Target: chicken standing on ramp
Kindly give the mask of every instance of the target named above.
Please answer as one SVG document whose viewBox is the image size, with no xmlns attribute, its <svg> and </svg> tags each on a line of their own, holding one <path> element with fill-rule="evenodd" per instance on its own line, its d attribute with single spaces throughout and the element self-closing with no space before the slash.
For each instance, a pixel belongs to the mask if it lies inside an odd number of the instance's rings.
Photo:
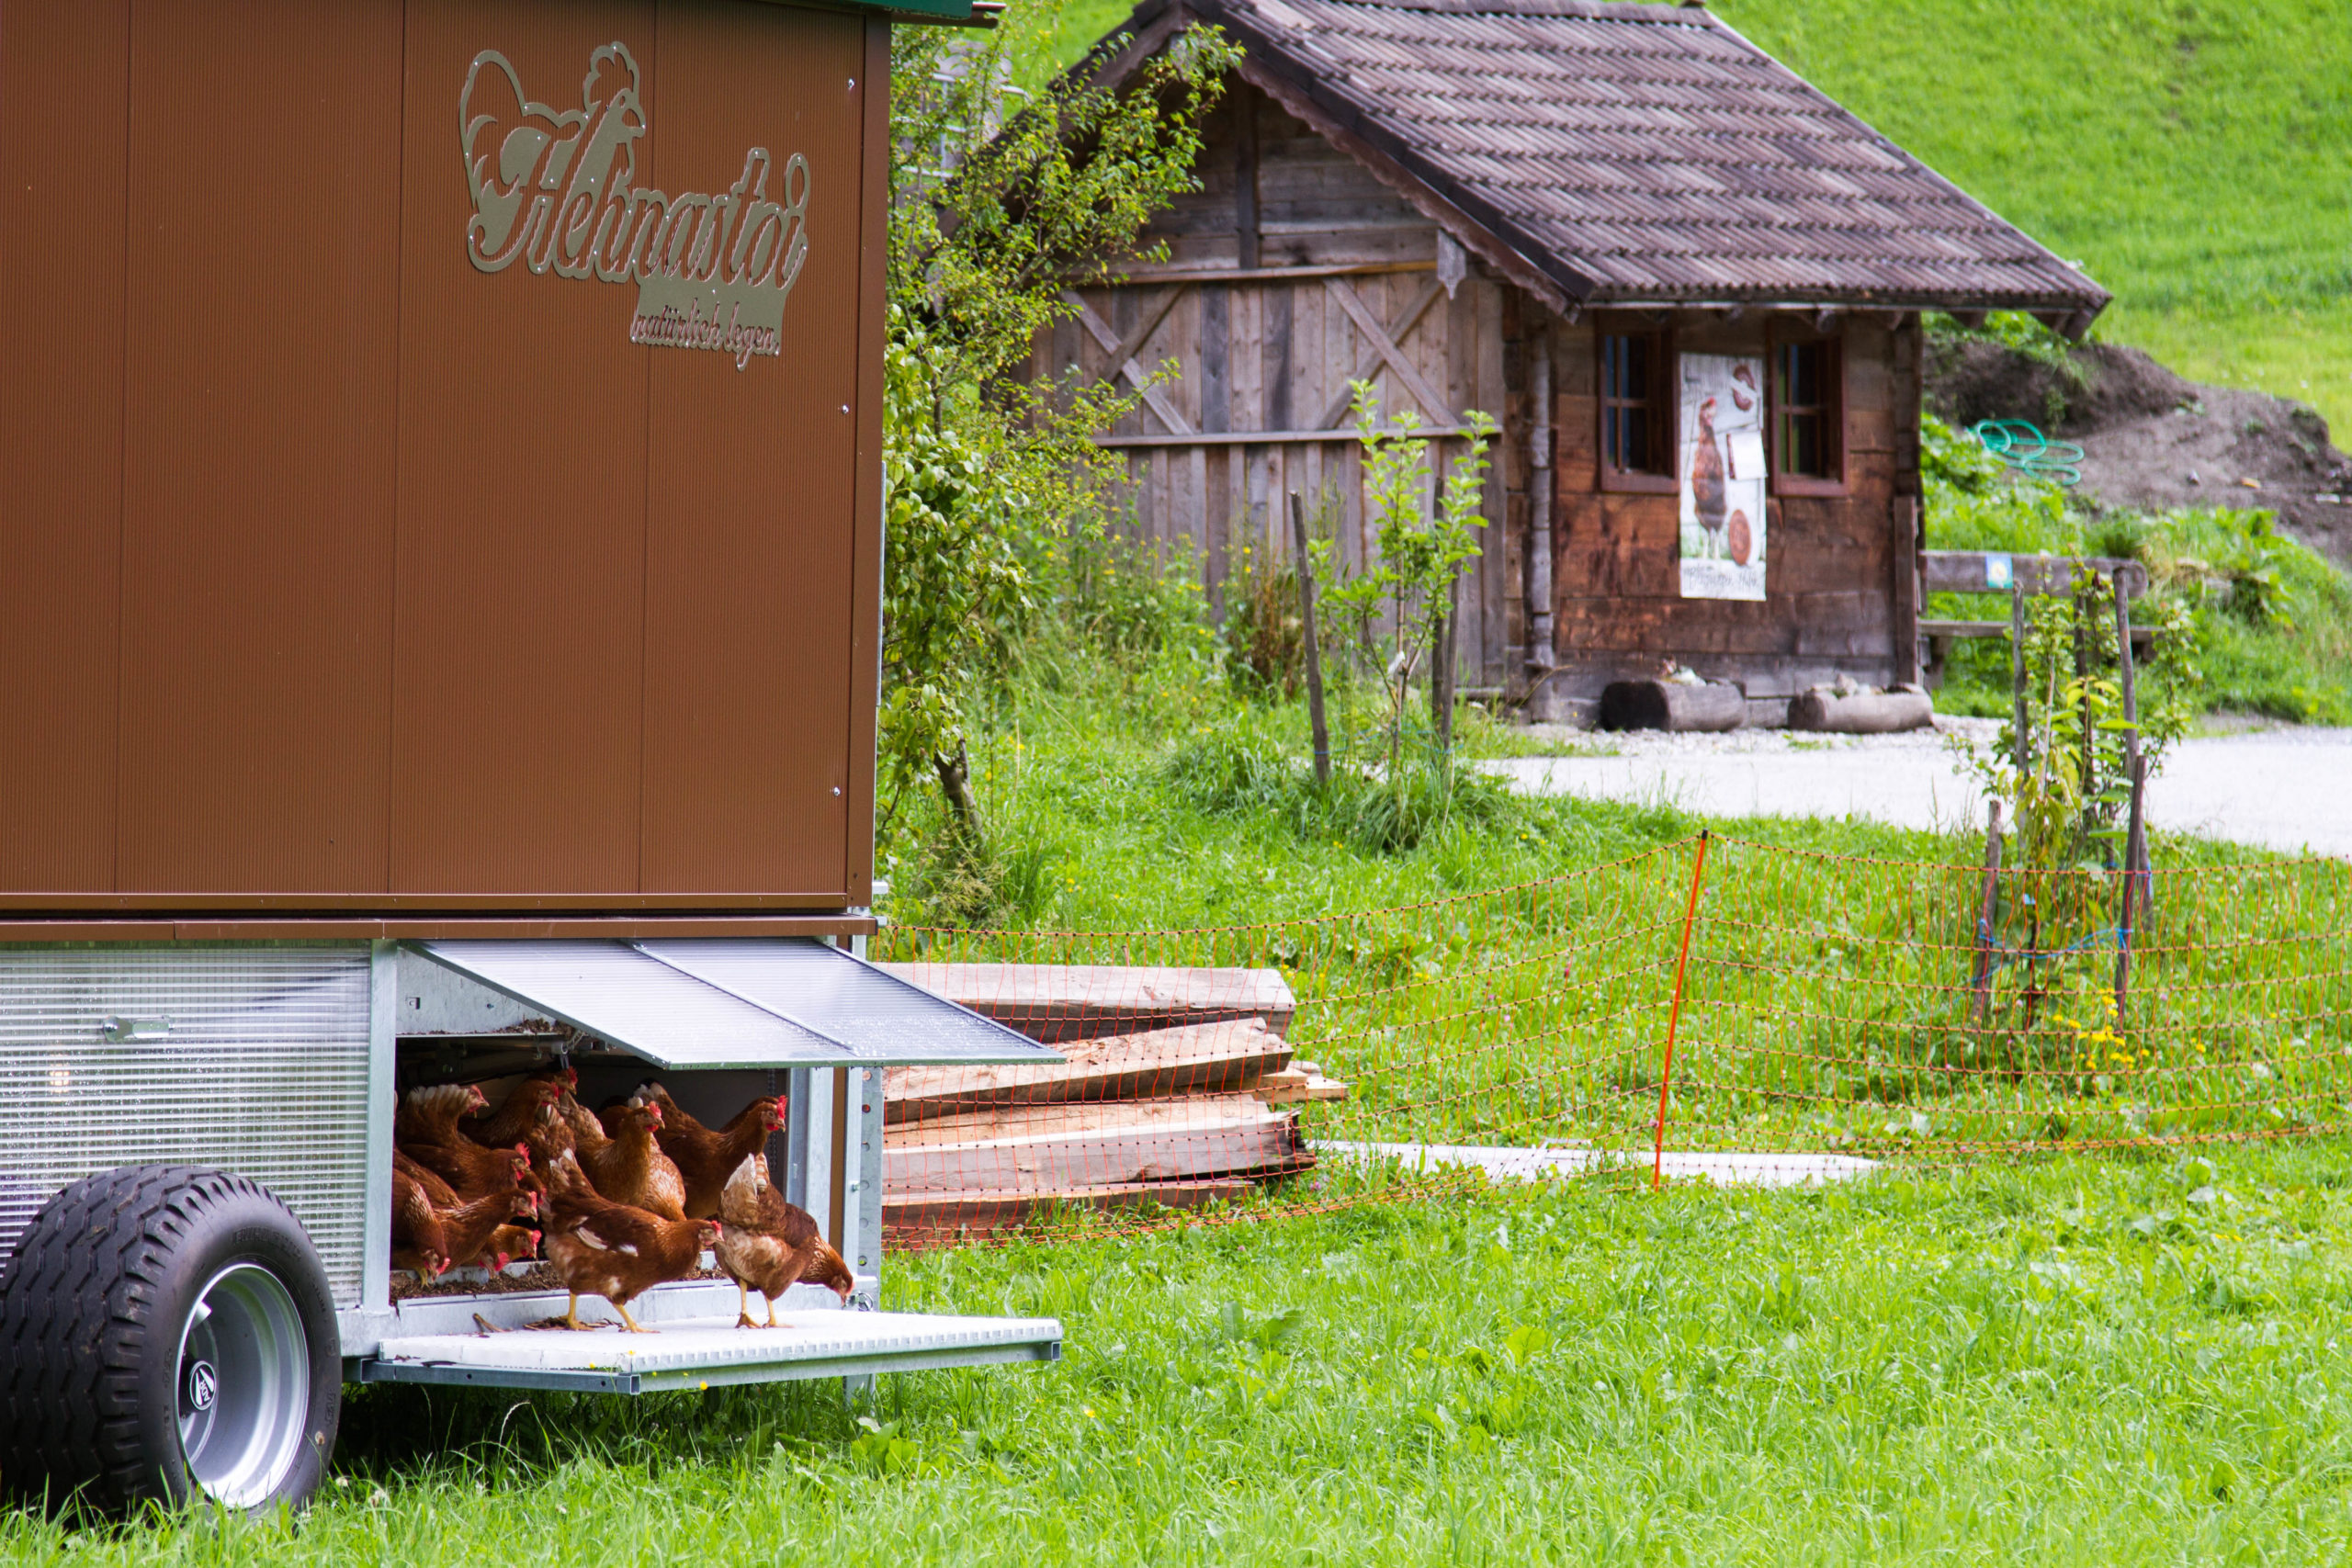
<svg viewBox="0 0 2352 1568">
<path fill-rule="evenodd" d="M 581 1329 L 576 1314 L 581 1294 L 602 1295 L 614 1306 L 628 1332 L 649 1333 L 629 1315 L 626 1303 L 654 1285 L 687 1277 L 694 1271 L 702 1251 L 718 1242 L 724 1229 L 718 1220 L 673 1221 L 598 1196 L 572 1154 L 564 1154 L 551 1165 L 549 1185 L 552 1213 L 544 1240 L 545 1252 L 571 1296 L 563 1321 L 569 1329 Z"/>
<path fill-rule="evenodd" d="M 718 1264 L 739 1284 L 739 1327 L 763 1326 L 749 1315 L 747 1290 L 758 1290 L 766 1301 L 768 1328 L 782 1327 L 775 1318 L 775 1301 L 801 1280 L 829 1287 L 846 1302 L 854 1282 L 842 1256 L 823 1239 L 811 1214 L 783 1199 L 771 1183 L 764 1156 L 754 1154 L 744 1156 L 725 1185 L 720 1201 L 721 1231 L 715 1249 Z"/>
</svg>

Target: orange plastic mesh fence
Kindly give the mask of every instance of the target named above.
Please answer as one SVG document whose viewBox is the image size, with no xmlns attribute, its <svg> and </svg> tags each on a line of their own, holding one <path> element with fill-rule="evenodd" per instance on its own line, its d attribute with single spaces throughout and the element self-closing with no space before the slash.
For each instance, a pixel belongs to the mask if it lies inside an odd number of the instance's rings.
<svg viewBox="0 0 2352 1568">
<path fill-rule="evenodd" d="M 2352 864 L 2316 858 L 2158 871 L 2142 877 L 1844 857 L 1703 834 L 1640 855 L 1541 881 L 1391 908 L 1254 925 L 1151 931 L 885 931 L 875 953 L 930 987 L 1064 1048 L 1068 1067 L 896 1069 L 887 1089 L 886 1221 L 894 1245 L 922 1245 L 1097 1213 L 1119 1228 L 1413 1199 L 1474 1186 L 1498 1173 L 1773 1181 L 1829 1179 L 1874 1161 L 1931 1164 L 2335 1133 L 2352 1088 Z"/>
</svg>

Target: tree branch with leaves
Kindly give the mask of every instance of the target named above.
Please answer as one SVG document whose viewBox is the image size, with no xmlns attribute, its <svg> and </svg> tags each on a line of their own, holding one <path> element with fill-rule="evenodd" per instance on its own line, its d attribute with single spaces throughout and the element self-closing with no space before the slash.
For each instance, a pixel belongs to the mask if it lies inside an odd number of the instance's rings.
<svg viewBox="0 0 2352 1568">
<path fill-rule="evenodd" d="M 885 438 L 886 537 L 880 765 L 886 827 L 919 779 L 936 780 L 949 820 L 975 853 L 983 840 L 968 762 L 967 728 L 990 691 L 1001 684 L 1052 581 L 1071 529 L 1095 527 L 1121 469 L 1091 438 L 1135 406 L 1141 391 L 1086 378 L 1075 366 L 1035 381 L 1024 374 L 1038 335 L 1077 313 L 1065 290 L 1114 280 L 1123 266 L 1161 257 L 1137 242 L 1152 218 L 1194 186 L 1201 126 L 1238 52 L 1212 30 L 1190 30 L 1116 88 L 1095 79 L 1110 44 L 1076 70 L 1023 86 L 1025 77 L 1044 73 L 1058 6 L 1026 7 L 992 35 L 900 28 L 894 44 Z"/>
</svg>

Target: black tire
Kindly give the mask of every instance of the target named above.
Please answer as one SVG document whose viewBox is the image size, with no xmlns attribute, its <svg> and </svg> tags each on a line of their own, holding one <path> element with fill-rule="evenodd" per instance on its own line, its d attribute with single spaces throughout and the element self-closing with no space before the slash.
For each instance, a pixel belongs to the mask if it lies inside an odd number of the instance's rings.
<svg viewBox="0 0 2352 1568">
<path fill-rule="evenodd" d="M 198 1499 L 246 1510 L 303 1506 L 323 1480 L 338 1428 L 341 1394 L 340 1341 L 329 1286 L 309 1236 L 281 1200 L 251 1179 L 192 1166 L 148 1166 L 101 1172 L 59 1191 L 27 1227 L 0 1280 L 0 1484 L 21 1495 L 45 1491 L 53 1503 L 76 1494 L 105 1511 L 122 1512 L 151 1500 L 175 1506 Z"/>
</svg>

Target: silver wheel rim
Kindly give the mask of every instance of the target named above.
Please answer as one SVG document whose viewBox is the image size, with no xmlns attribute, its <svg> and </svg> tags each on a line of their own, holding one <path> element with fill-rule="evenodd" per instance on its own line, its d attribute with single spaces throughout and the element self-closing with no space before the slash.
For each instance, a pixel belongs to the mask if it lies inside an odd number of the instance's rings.
<svg viewBox="0 0 2352 1568">
<path fill-rule="evenodd" d="M 200 1292 L 183 1328 L 175 1382 L 178 1436 L 188 1473 L 206 1494 L 229 1507 L 254 1507 L 277 1492 L 300 1453 L 310 1399 L 309 1348 L 299 1313 L 288 1291 L 272 1272 L 254 1264 L 235 1264 L 216 1274 Z"/>
</svg>

